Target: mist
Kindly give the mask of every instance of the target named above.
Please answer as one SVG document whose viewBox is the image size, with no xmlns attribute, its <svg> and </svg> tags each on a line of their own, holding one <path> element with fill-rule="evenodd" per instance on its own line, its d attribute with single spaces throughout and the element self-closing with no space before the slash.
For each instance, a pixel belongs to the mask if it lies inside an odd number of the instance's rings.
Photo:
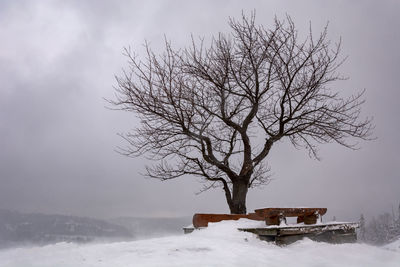
<svg viewBox="0 0 400 267">
<path fill-rule="evenodd" d="M 338 1 L 332 2 L 310 1 L 233 1 L 49 1 L 1 1 L 0 6 L 0 148 L 0 208 L 14 211 L 84 216 L 107 219 L 121 216 L 150 217 L 167 217 L 190 216 L 197 212 L 212 213 L 228 213 L 228 208 L 222 190 L 217 189 L 198 194 L 202 187 L 197 178 L 189 176 L 166 182 L 144 178 L 145 165 L 152 163 L 144 157 L 130 158 L 122 156 L 114 150 L 125 143 L 117 134 L 132 130 L 138 123 L 135 114 L 108 109 L 106 100 L 114 97 L 115 75 L 120 75 L 128 60 L 123 55 L 123 48 L 129 46 L 141 56 L 145 52 L 142 45 L 146 39 L 157 53 L 162 51 L 165 36 L 176 47 L 184 47 L 190 44 L 191 35 L 208 37 L 229 30 L 227 19 L 255 10 L 257 24 L 272 25 L 274 16 L 281 18 L 289 14 L 302 34 L 307 34 L 311 22 L 313 33 L 318 34 L 329 21 L 328 36 L 333 41 L 343 40 L 343 53 L 349 57 L 339 71 L 350 78 L 334 85 L 348 95 L 366 89 L 362 117 L 374 117 L 376 141 L 360 142 L 360 149 L 355 151 L 332 144 L 320 146 L 321 161 L 310 159 L 306 150 L 297 150 L 285 141 L 277 144 L 271 152 L 268 162 L 272 169 L 273 179 L 269 185 L 248 192 L 248 211 L 264 207 L 284 207 L 315 206 L 328 208 L 327 218 L 358 219 L 362 212 L 369 218 L 399 205 L 400 181 L 398 171 L 400 145 L 397 138 L 400 128 L 397 117 L 400 112 L 398 87 L 400 63 L 399 1 Z"/>
</svg>

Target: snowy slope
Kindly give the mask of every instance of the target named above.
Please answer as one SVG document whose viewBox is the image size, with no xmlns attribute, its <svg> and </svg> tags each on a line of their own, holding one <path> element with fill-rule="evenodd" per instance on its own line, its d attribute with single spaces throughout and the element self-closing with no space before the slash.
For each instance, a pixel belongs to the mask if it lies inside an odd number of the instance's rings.
<svg viewBox="0 0 400 267">
<path fill-rule="evenodd" d="M 384 246 L 384 248 L 390 250 L 400 252 L 400 237 L 399 239 Z"/>
<path fill-rule="evenodd" d="M 282 248 L 257 239 L 253 234 L 236 231 L 238 227 L 254 226 L 251 222 L 242 219 L 238 222 L 226 222 L 211 224 L 207 229 L 196 231 L 191 234 L 120 243 L 80 245 L 68 243 L 62 243 L 41 247 L 12 249 L 0 251 L 0 266 L 41 266 L 111 266 L 115 267 L 124 266 L 271 266 L 361 266 L 400 266 L 400 249 L 387 249 L 361 244 L 349 244 L 335 245 L 304 240 Z"/>
</svg>

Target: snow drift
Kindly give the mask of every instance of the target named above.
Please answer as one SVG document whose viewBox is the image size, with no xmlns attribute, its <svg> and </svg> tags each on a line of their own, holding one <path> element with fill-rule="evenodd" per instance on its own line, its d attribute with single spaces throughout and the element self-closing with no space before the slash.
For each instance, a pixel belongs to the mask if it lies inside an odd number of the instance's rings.
<svg viewBox="0 0 400 267">
<path fill-rule="evenodd" d="M 243 227 L 257 227 L 254 222 L 242 219 L 238 221 L 228 221 L 212 224 L 206 229 L 196 231 L 191 234 L 128 242 L 80 245 L 69 243 L 61 243 L 40 247 L 11 249 L 0 251 L 0 265 L 9 267 L 20 266 L 56 266 L 60 267 L 69 266 L 186 266 L 314 266 L 400 266 L 400 250 L 398 242 L 388 247 L 376 247 L 364 244 L 344 244 L 338 245 L 314 242 L 306 239 L 285 247 L 281 247 L 259 240 L 253 233 L 239 232 L 236 228 Z"/>
</svg>

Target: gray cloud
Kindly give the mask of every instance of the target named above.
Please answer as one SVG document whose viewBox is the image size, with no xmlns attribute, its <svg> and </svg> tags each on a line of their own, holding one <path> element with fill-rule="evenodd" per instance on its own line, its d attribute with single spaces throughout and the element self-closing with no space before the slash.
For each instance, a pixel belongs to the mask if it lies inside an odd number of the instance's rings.
<svg viewBox="0 0 400 267">
<path fill-rule="evenodd" d="M 279 18 L 289 13 L 301 31 L 306 33 L 310 20 L 316 33 L 329 21 L 329 33 L 333 40 L 343 38 L 343 54 L 350 56 L 341 69 L 351 79 L 334 85 L 349 94 L 366 87 L 366 101 L 363 115 L 374 115 L 377 140 L 363 143 L 360 151 L 350 151 L 334 145 L 322 146 L 320 153 L 323 159 L 319 162 L 309 159 L 306 151 L 296 150 L 285 143 L 275 146 L 269 159 L 275 178 L 269 186 L 249 192 L 249 210 L 266 206 L 327 206 L 330 216 L 347 218 L 358 217 L 360 213 L 374 214 L 383 210 L 388 210 L 399 202 L 400 181 L 397 166 L 400 162 L 397 135 L 400 129 L 397 116 L 400 112 L 397 102 L 400 96 L 398 82 L 400 36 L 397 28 L 399 4 L 395 1 L 349 1 L 343 2 L 295 1 L 226 1 L 135 1 L 2 1 L 0 5 L 0 137 L 0 207 L 25 211 L 51 212 L 104 217 L 119 215 L 181 215 L 196 212 L 228 212 L 222 192 L 217 190 L 195 195 L 202 186 L 191 177 L 165 183 L 142 178 L 140 174 L 146 161 L 140 158 L 131 159 L 123 157 L 112 150 L 123 143 L 116 134 L 133 128 L 136 120 L 133 114 L 106 110 L 103 98 L 113 97 L 114 74 L 118 74 L 126 64 L 121 52 L 124 46 L 132 45 L 134 49 L 143 52 L 141 45 L 146 38 L 156 50 L 161 48 L 165 34 L 178 47 L 188 44 L 191 34 L 205 36 L 228 30 L 227 22 L 228 16 L 239 16 L 242 10 L 249 11 L 256 9 L 258 22 L 269 26 L 275 13 Z"/>
</svg>

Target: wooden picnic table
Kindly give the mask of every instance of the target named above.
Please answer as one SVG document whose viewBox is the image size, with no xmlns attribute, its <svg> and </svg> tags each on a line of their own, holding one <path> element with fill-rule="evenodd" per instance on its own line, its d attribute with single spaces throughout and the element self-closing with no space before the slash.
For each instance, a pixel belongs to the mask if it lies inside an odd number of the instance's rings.
<svg viewBox="0 0 400 267">
<path fill-rule="evenodd" d="M 282 221 L 286 221 L 286 217 L 297 217 L 297 223 L 312 224 L 316 224 L 318 217 L 324 215 L 328 209 L 324 208 L 264 208 L 255 210 L 255 213 L 243 214 L 200 214 L 198 213 L 193 216 L 193 224 L 195 228 L 202 227 L 207 227 L 209 222 L 217 222 L 225 220 L 237 220 L 243 218 L 254 220 L 265 221 L 267 225 L 279 225 Z"/>
<path fill-rule="evenodd" d="M 261 209 L 255 209 L 255 213 L 261 217 L 265 218 L 266 224 L 269 225 L 279 225 L 282 221 L 286 222 L 286 217 L 297 217 L 297 223 L 311 224 L 315 224 L 320 216 L 325 214 L 328 208 L 263 208 Z"/>
<path fill-rule="evenodd" d="M 199 229 L 207 227 L 209 222 L 217 222 L 227 220 L 238 220 L 244 218 L 254 220 L 265 221 L 267 225 L 263 227 L 249 228 L 240 228 L 237 230 L 254 233 L 262 240 L 271 241 L 279 245 L 286 245 L 306 237 L 316 241 L 321 241 L 333 243 L 340 243 L 357 242 L 357 237 L 356 228 L 360 227 L 358 223 L 317 223 L 318 219 L 327 212 L 327 208 L 264 208 L 255 210 L 255 213 L 243 214 L 195 214 L 193 217 L 193 227 L 184 227 L 184 233 L 192 233 L 195 229 Z M 286 217 L 297 217 L 297 222 L 302 224 L 286 224 Z"/>
</svg>

